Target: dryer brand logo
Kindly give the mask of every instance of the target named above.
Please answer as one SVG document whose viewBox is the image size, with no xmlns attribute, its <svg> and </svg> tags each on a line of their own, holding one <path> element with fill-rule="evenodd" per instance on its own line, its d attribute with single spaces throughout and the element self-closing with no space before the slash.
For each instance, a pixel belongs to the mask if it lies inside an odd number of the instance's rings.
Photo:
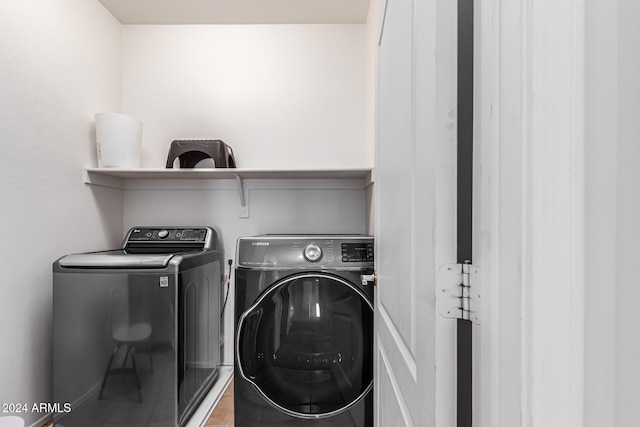
<svg viewBox="0 0 640 427">
<path fill-rule="evenodd" d="M 268 242 L 252 242 L 252 245 L 255 246 L 268 246 L 271 244 Z"/>
</svg>

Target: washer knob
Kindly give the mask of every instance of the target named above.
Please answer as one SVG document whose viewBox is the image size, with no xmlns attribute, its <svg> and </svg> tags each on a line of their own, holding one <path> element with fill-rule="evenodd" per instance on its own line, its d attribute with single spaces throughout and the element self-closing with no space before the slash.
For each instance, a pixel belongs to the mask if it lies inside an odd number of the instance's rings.
<svg viewBox="0 0 640 427">
<path fill-rule="evenodd" d="M 319 260 L 322 256 L 322 250 L 318 245 L 314 244 L 308 244 L 304 249 L 304 256 L 307 260 L 311 262 L 315 262 Z"/>
<path fill-rule="evenodd" d="M 169 235 L 169 231 L 165 230 L 162 230 L 158 232 L 158 236 L 160 239 L 164 239 L 168 237 Z"/>
</svg>

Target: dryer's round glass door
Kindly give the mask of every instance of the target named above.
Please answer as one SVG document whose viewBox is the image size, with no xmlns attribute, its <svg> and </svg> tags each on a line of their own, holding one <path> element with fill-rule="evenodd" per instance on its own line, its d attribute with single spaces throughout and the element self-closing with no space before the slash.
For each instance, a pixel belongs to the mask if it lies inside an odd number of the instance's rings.
<svg viewBox="0 0 640 427">
<path fill-rule="evenodd" d="M 267 401 L 285 413 L 302 418 L 320 418 L 334 415 L 347 409 L 362 398 L 372 386 L 373 370 L 373 308 L 371 303 L 355 286 L 341 278 L 324 274 L 317 273 L 294 275 L 275 284 L 259 298 L 255 304 L 240 317 L 236 339 L 239 374 L 253 383 Z"/>
</svg>

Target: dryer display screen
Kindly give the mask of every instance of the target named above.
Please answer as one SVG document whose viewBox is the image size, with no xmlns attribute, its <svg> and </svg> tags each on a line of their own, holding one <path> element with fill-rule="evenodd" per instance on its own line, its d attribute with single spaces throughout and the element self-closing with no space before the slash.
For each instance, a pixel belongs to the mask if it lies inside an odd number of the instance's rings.
<svg viewBox="0 0 640 427">
<path fill-rule="evenodd" d="M 343 262 L 370 262 L 374 261 L 373 243 L 341 243 L 342 259 Z"/>
</svg>

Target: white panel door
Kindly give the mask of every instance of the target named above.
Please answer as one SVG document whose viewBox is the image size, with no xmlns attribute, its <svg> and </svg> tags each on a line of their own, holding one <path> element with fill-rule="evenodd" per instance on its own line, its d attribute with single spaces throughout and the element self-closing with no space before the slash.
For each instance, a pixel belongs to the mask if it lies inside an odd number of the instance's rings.
<svg viewBox="0 0 640 427">
<path fill-rule="evenodd" d="M 417 3 L 410 0 L 387 0 L 378 51 L 378 135 L 375 179 L 377 212 L 376 230 L 378 283 L 376 313 L 376 422 L 379 427 L 402 426 L 451 426 L 455 424 L 454 320 L 441 320 L 436 309 L 436 287 L 437 265 L 455 261 L 455 96 L 456 74 L 455 52 L 456 10 L 451 1 L 423 0 Z"/>
</svg>

